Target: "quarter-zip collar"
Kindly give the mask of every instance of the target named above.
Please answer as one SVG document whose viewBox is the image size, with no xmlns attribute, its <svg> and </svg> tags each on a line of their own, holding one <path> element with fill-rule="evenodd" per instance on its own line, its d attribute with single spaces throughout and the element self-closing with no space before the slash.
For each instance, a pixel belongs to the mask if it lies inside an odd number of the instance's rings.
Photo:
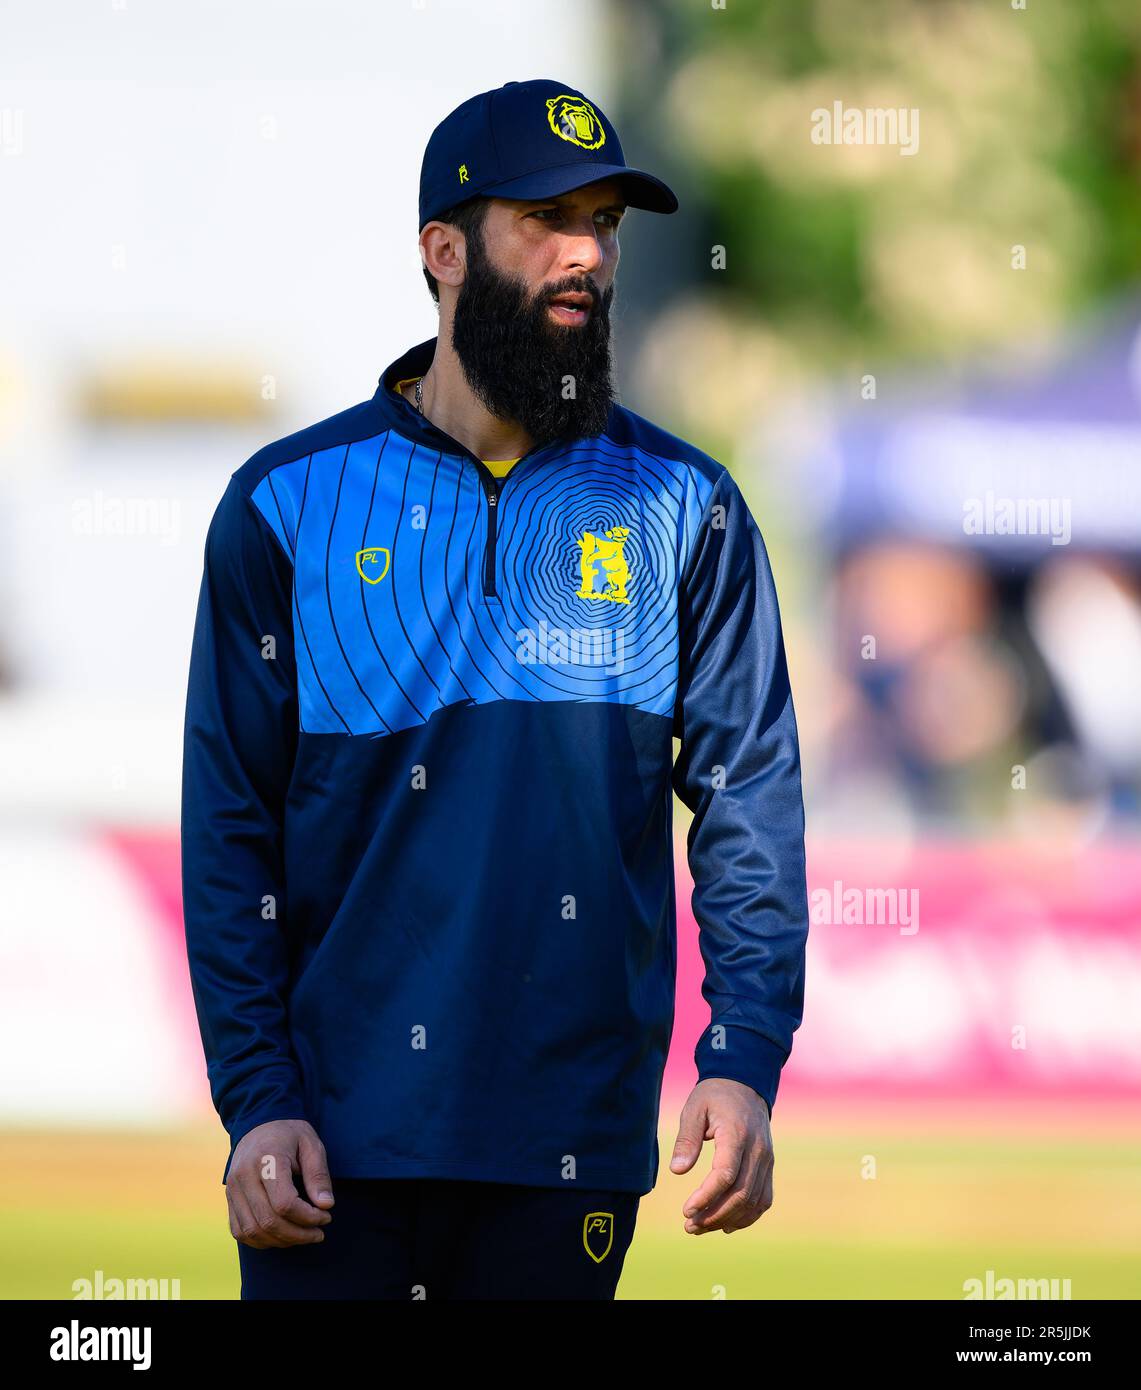
<svg viewBox="0 0 1141 1390">
<path fill-rule="evenodd" d="M 426 374 L 434 358 L 437 341 L 434 337 L 411 348 L 385 369 L 381 376 L 373 401 L 388 422 L 394 426 L 405 436 L 446 453 L 460 453 L 472 458 L 471 452 L 419 413 L 411 403 L 394 391 L 395 384 L 401 380 Z"/>
<path fill-rule="evenodd" d="M 393 388 L 398 381 L 425 374 L 434 358 L 437 339 L 433 338 L 412 348 L 382 373 L 374 400 L 382 415 L 403 435 L 425 446 L 447 454 L 457 454 L 474 465 L 486 503 L 487 536 L 483 564 L 483 593 L 485 602 L 500 602 L 496 587 L 496 552 L 498 529 L 497 517 L 500 493 L 510 478 L 496 478 L 481 459 L 452 437 L 434 425 Z M 528 461 L 552 446 L 533 446 L 514 464 L 512 472 L 516 472 Z"/>
<path fill-rule="evenodd" d="M 411 348 L 383 371 L 373 400 L 387 418 L 404 436 L 447 454 L 460 454 L 478 465 L 482 474 L 492 476 L 479 457 L 434 424 L 393 388 L 398 381 L 425 375 L 434 360 L 437 338 L 432 338 Z M 542 451 L 545 446 L 534 446 L 523 455 L 520 461 Z"/>
</svg>

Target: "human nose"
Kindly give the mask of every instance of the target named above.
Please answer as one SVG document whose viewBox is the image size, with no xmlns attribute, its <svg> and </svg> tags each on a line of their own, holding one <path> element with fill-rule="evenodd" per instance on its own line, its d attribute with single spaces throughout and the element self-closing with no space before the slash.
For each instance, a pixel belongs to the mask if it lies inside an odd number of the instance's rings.
<svg viewBox="0 0 1141 1390">
<path fill-rule="evenodd" d="M 592 275 L 601 267 L 605 259 L 605 254 L 599 238 L 598 229 L 591 220 L 585 228 L 581 227 L 567 234 L 564 247 L 563 266 L 565 272 Z"/>
</svg>

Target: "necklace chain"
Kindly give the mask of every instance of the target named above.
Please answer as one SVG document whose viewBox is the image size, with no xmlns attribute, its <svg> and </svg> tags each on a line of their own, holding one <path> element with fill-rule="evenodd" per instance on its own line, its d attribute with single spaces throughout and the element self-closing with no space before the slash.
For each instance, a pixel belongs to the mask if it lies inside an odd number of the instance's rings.
<svg viewBox="0 0 1141 1390">
<path fill-rule="evenodd" d="M 423 416 L 422 392 L 423 390 L 423 376 L 417 378 L 415 385 L 415 403 L 418 413 Z"/>
</svg>

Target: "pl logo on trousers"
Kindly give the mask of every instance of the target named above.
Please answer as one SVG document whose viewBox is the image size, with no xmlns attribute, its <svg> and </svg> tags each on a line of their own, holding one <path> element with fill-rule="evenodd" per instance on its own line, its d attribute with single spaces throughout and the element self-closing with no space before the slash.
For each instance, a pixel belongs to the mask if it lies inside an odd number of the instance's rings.
<svg viewBox="0 0 1141 1390">
<path fill-rule="evenodd" d="M 601 1263 L 610 1252 L 613 1238 L 613 1217 L 612 1213 L 592 1212 L 584 1216 L 583 1231 L 583 1241 L 586 1251 L 596 1263 Z"/>
</svg>

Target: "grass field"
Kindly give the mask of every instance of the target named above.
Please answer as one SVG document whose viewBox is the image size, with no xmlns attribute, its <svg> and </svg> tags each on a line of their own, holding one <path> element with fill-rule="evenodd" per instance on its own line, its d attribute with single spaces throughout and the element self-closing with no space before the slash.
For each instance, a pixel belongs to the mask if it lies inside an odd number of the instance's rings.
<svg viewBox="0 0 1141 1390">
<path fill-rule="evenodd" d="M 754 1228 L 734 1235 L 685 1236 L 679 1209 L 697 1181 L 663 1173 L 654 1192 L 644 1199 L 618 1296 L 631 1299 L 962 1298 L 963 1280 L 994 1270 L 996 1277 L 1069 1278 L 1073 1298 L 1141 1298 L 1141 1182 L 1137 1120 L 1119 1109 L 1059 1107 L 1013 1113 L 1005 1106 L 989 1115 L 972 1109 L 787 1105 L 776 1117 L 775 1204 Z M 107 1277 L 179 1278 L 183 1299 L 238 1297 L 237 1260 L 226 1220 L 221 1175 L 226 1150 L 220 1130 L 210 1125 L 179 1133 L 0 1132 L 0 1162 L 7 1177 L 0 1256 L 0 1298 L 70 1298 L 72 1281 L 102 1269 Z M 674 1135 L 662 1130 L 663 1169 Z M 876 1161 L 875 1179 L 862 1177 L 869 1154 Z"/>
</svg>

